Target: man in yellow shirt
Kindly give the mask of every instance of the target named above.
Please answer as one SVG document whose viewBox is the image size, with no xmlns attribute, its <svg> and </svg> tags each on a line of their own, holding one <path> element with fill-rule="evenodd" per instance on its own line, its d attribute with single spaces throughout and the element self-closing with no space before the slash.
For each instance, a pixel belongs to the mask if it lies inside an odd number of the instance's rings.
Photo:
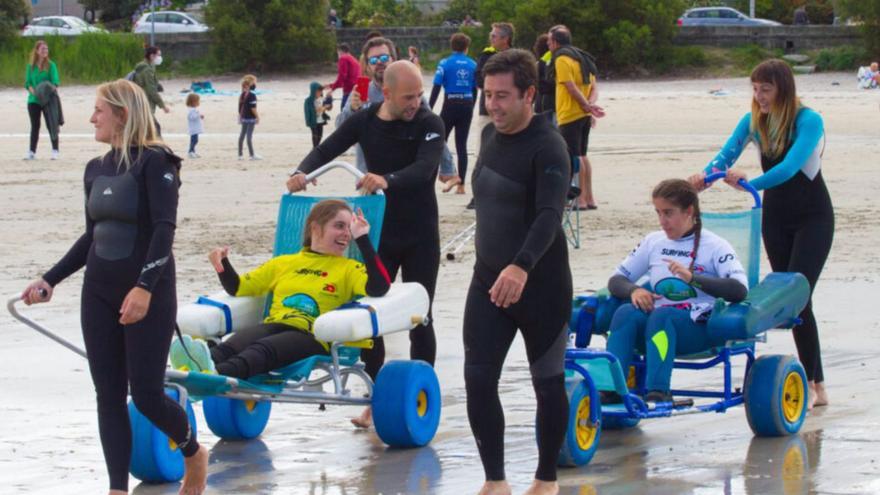
<svg viewBox="0 0 880 495">
<path fill-rule="evenodd" d="M 550 29 L 548 43 L 549 48 L 553 55 L 550 65 L 552 75 L 555 80 L 556 114 L 560 132 L 565 140 L 572 160 L 572 170 L 579 170 L 579 181 L 580 195 L 575 206 L 579 209 L 593 209 L 598 208 L 592 193 L 591 166 L 586 156 L 590 128 L 595 125 L 595 118 L 604 117 L 604 109 L 594 104 L 598 98 L 595 74 L 595 66 L 587 53 L 573 46 L 570 31 L 565 26 L 559 25 Z"/>
</svg>

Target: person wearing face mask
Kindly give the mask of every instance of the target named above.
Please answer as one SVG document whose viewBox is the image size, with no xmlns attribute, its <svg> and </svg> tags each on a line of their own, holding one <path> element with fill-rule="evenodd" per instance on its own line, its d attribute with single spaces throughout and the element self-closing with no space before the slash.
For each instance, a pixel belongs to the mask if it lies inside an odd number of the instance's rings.
<svg viewBox="0 0 880 495">
<path fill-rule="evenodd" d="M 246 378 L 271 371 L 314 355 L 328 355 L 329 344 L 315 338 L 313 327 L 316 317 L 360 296 L 380 297 L 388 291 L 390 284 L 387 273 L 368 238 L 369 226 L 361 211 L 354 213 L 346 202 L 336 199 L 327 199 L 316 204 L 306 219 L 303 236 L 303 248 L 297 253 L 276 257 L 242 276 L 237 274 L 228 259 L 229 247 L 214 248 L 208 256 L 226 292 L 232 296 L 255 296 L 273 294 L 268 316 L 258 325 L 237 331 L 223 342 L 209 349 L 204 340 L 194 340 L 185 335 L 183 341 L 177 340 L 171 346 L 171 361 L 174 368 L 218 373 L 229 377 Z M 366 260 L 363 264 L 343 255 L 353 239 Z"/>
<path fill-rule="evenodd" d="M 179 196 L 181 159 L 172 152 L 156 133 L 146 96 L 138 86 L 127 80 L 118 80 L 98 86 L 91 123 L 95 126 L 95 140 L 111 147 L 107 153 L 88 162 L 84 174 L 86 220 L 84 232 L 55 266 L 27 287 L 21 296 L 26 304 L 49 302 L 55 286 L 84 267 L 80 319 L 90 372 L 96 393 L 99 432 L 110 482 L 110 495 L 127 494 L 132 446 L 132 433 L 126 401 L 129 393 L 135 406 L 153 424 L 175 442 L 184 457 L 185 472 L 180 495 L 202 494 L 207 481 L 208 450 L 200 446 L 183 408 L 164 393 L 164 378 L 177 309 L 175 261 L 172 249 L 175 231 Z"/>
<path fill-rule="evenodd" d="M 704 181 L 706 174 L 717 171 L 727 171 L 725 182 L 736 188 L 739 179 L 746 179 L 746 174 L 732 167 L 750 141 L 757 146 L 763 174 L 748 182 L 757 190 L 763 190 L 762 235 L 769 261 L 773 271 L 802 273 L 808 280 L 812 294 L 831 248 L 834 231 L 834 210 L 821 170 L 824 129 L 823 120 L 819 113 L 803 105 L 796 93 L 794 76 L 789 66 L 783 60 L 768 60 L 756 66 L 751 75 L 753 94 L 751 109 L 740 121 L 729 140 L 703 171 L 690 177 L 691 182 L 699 191 L 707 187 Z M 825 390 L 817 325 L 810 301 L 799 316 L 803 323 L 792 328 L 799 358 L 805 369 L 810 389 L 808 407 L 828 405 L 828 398 Z"/>
<path fill-rule="evenodd" d="M 155 119 L 155 112 L 157 107 L 161 108 L 165 113 L 169 113 L 170 109 L 163 100 L 160 94 L 163 90 L 162 86 L 158 81 L 155 68 L 163 63 L 161 50 L 154 46 L 149 46 L 145 48 L 145 58 L 135 66 L 131 79 L 136 84 L 142 88 L 147 96 L 149 103 L 151 112 L 154 117 L 154 124 L 159 135 L 161 135 L 161 129 L 157 119 Z"/>
<path fill-rule="evenodd" d="M 442 120 L 422 104 L 422 76 L 417 67 L 408 61 L 398 61 L 389 64 L 383 71 L 383 101 L 356 112 L 304 158 L 287 182 L 288 191 L 296 193 L 307 187 L 306 175 L 334 159 L 357 142 L 361 145 L 365 159 L 367 172 L 357 185 L 369 194 L 383 189 L 387 200 L 378 252 L 387 267 L 391 281 L 401 270 L 403 282 L 417 282 L 423 285 L 433 300 L 440 259 L 438 206 L 434 184 L 442 151 L 445 146 L 445 129 Z M 427 324 L 418 326 L 409 332 L 411 359 L 422 359 L 433 366 L 436 354 L 436 340 L 430 310 Z M 382 338 L 376 338 L 373 348 L 362 352 L 368 373 L 377 372 L 384 362 L 384 344 Z M 368 409 L 361 417 L 353 420 L 358 427 L 370 427 L 371 417 Z M 382 49 L 389 50 L 387 39 L 374 38 Z M 388 52 L 380 53 L 368 52 L 370 58 L 388 56 Z M 348 102 L 357 101 L 354 93 Z"/>
</svg>

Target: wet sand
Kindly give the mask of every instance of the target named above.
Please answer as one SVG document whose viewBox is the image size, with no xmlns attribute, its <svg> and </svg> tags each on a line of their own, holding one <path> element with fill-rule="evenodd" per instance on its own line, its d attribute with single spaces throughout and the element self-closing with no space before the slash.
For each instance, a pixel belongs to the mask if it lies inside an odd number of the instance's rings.
<svg viewBox="0 0 880 495">
<path fill-rule="evenodd" d="M 741 407 L 720 415 L 698 415 L 643 422 L 638 428 L 621 432 L 604 431 L 596 458 L 587 467 L 559 470 L 563 494 L 735 494 L 880 493 L 880 446 L 878 324 L 868 310 L 878 289 L 880 225 L 876 195 L 880 182 L 875 165 L 880 152 L 880 92 L 858 91 L 850 73 L 797 76 L 803 101 L 824 115 L 827 136 L 823 168 L 836 210 L 835 244 L 814 297 L 831 406 L 811 412 L 800 435 L 781 439 L 754 439 Z M 435 303 L 438 350 L 437 368 L 444 396 L 440 431 L 428 448 L 404 451 L 386 449 L 373 432 L 355 431 L 347 422 L 359 409 L 341 406 L 275 405 L 265 434 L 258 440 L 244 443 L 220 442 L 208 429 L 196 404 L 200 440 L 212 450 L 208 493 L 312 494 L 475 493 L 484 478 L 467 422 L 460 337 L 464 299 L 473 261 L 473 247 L 468 245 L 453 261 L 442 260 Z M 570 252 L 576 293 L 602 287 L 615 264 L 656 224 L 648 193 L 660 179 L 693 174 L 713 156 L 749 105 L 749 81 L 742 79 L 602 83 L 600 101 L 608 113 L 589 138 L 599 210 L 580 214 L 582 248 Z M 261 121 L 253 140 L 264 161 L 236 161 L 236 97 L 207 95 L 202 101 L 206 132 L 199 145 L 200 160 L 185 160 L 175 252 L 181 303 L 220 288 L 205 256 L 212 246 L 231 244 L 235 265 L 245 270 L 270 257 L 277 205 L 287 173 L 310 150 L 310 136 L 302 117 L 302 103 L 310 80 L 331 80 L 329 74 L 312 77 L 259 81 Z M 0 349 L 0 484 L 2 493 L 99 493 L 106 489 L 106 474 L 97 434 L 94 395 L 85 361 L 4 315 L 0 327 L 5 343 Z M 42 135 L 36 162 L 21 161 L 29 141 L 23 89 L 0 89 L 0 184 L 2 188 L 0 226 L 0 292 L 10 298 L 56 261 L 79 235 L 83 226 L 82 171 L 87 160 L 107 150 L 95 141 L 88 120 L 93 103 L 94 87 L 62 87 L 66 124 L 62 131 L 62 160 L 48 161 L 48 136 Z M 522 343 L 516 339 L 500 384 L 506 413 L 508 478 L 519 493 L 532 479 L 537 453 L 534 438 L 534 400 Z M 29 314 L 79 344 L 78 298 L 81 273 L 59 285 L 53 303 L 29 310 Z M 188 81 L 165 81 L 173 113 L 158 115 L 169 144 L 183 156 L 188 142 L 184 97 L 171 93 L 188 86 Z M 442 243 L 472 223 L 473 213 L 464 209 L 470 195 L 439 194 Z M 721 185 L 702 196 L 704 211 L 748 207 L 748 198 Z M 796 353 L 789 331 L 775 331 L 758 353 Z M 718 384 L 720 371 L 699 373 L 676 372 L 675 386 Z M 343 174 L 332 174 L 316 190 L 326 194 L 350 191 L 351 181 Z M 407 358 L 409 343 L 404 334 L 387 337 L 388 359 Z M 177 485 L 147 486 L 131 482 L 137 494 L 177 493 Z M 753 176 L 760 170 L 752 147 L 738 163 Z M 236 90 L 237 80 L 215 80 L 216 89 Z M 712 96 L 710 89 L 729 89 L 728 96 Z"/>
</svg>

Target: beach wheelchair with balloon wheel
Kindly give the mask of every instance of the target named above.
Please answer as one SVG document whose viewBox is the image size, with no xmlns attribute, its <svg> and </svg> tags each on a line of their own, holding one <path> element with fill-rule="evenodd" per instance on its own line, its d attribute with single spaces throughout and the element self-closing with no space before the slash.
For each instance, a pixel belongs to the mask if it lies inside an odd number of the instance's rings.
<svg viewBox="0 0 880 495">
<path fill-rule="evenodd" d="M 417 283 L 393 283 L 386 296 L 361 298 L 321 315 L 315 322 L 315 337 L 330 344 L 329 355 L 312 356 L 274 371 L 245 380 L 190 370 L 166 370 L 166 392 L 187 410 L 194 437 L 198 434 L 192 402 L 202 401 L 206 423 L 214 434 L 225 440 L 247 440 L 259 436 L 266 427 L 274 402 L 347 405 L 372 406 L 374 424 L 378 437 L 389 446 L 404 448 L 424 446 L 432 440 L 439 424 L 441 401 L 439 382 L 433 368 L 423 361 L 400 360 L 387 362 L 380 370 L 374 383 L 358 361 L 366 338 L 412 329 L 427 320 L 429 301 L 426 289 Z M 179 307 L 178 324 L 182 332 L 196 338 L 219 339 L 230 332 L 261 321 L 272 296 L 257 298 L 235 298 L 222 293 L 200 297 L 196 303 Z M 133 439 L 130 473 L 139 480 L 154 483 L 177 481 L 183 477 L 183 457 L 176 444 L 154 426 L 129 402 Z M 298 252 L 302 242 L 303 223 L 314 204 L 326 198 L 286 194 L 281 198 L 274 249 L 274 256 Z M 374 247 L 378 245 L 385 205 L 384 195 L 342 197 L 356 210 L 360 207 L 371 226 L 369 237 Z M 20 300 L 15 298 L 8 301 L 8 310 L 20 321 L 85 357 L 84 351 L 18 312 L 14 305 Z M 314 179 L 333 169 L 343 169 L 359 179 L 363 174 L 346 162 L 332 162 L 308 175 L 308 180 Z M 363 385 L 355 393 L 351 386 L 352 377 Z M 360 257 L 356 247 L 350 246 L 349 257 Z"/>
<path fill-rule="evenodd" d="M 798 316 L 809 300 L 810 290 L 806 278 L 798 273 L 770 273 L 759 283 L 761 239 L 761 195 L 742 179 L 739 184 L 753 196 L 754 207 L 746 211 L 718 213 L 702 212 L 702 221 L 707 228 L 728 240 L 740 256 L 747 274 L 750 288 L 746 300 L 731 305 L 718 298 L 708 324 L 709 330 L 723 337 L 726 344 L 697 354 L 678 357 L 674 369 L 703 370 L 721 366 L 724 380 L 719 390 L 672 389 L 673 402 L 646 403 L 643 399 L 646 368 L 644 357 L 634 350 L 633 365 L 625 371 L 612 353 L 590 347 L 592 334 L 607 335 L 613 314 L 625 301 L 611 296 L 605 288 L 593 294 L 575 296 L 569 325 L 570 344 L 565 357 L 566 388 L 570 405 L 567 432 L 559 458 L 560 466 L 581 466 L 590 462 L 597 450 L 602 430 L 635 427 L 641 420 L 707 412 L 720 412 L 744 404 L 749 425 L 757 436 L 780 436 L 794 434 L 800 430 L 807 411 L 807 379 L 802 365 L 793 356 L 771 355 L 756 357 L 755 343 L 766 342 L 766 331 L 776 328 L 790 328 L 799 323 Z M 733 384 L 732 363 L 733 358 L 745 359 L 745 371 L 742 385 Z M 600 395 L 603 391 L 617 393 L 622 399 L 620 404 L 601 404 Z M 724 172 L 707 176 L 707 183 L 723 178 Z"/>
</svg>

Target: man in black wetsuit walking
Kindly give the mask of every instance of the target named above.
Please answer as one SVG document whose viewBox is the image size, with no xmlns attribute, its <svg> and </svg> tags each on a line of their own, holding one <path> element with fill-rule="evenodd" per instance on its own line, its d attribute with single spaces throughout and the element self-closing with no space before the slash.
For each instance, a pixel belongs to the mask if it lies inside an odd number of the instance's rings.
<svg viewBox="0 0 880 495">
<path fill-rule="evenodd" d="M 536 60 L 527 50 L 511 49 L 493 56 L 483 69 L 486 106 L 493 122 L 482 131 L 481 146 L 472 181 L 476 211 L 476 263 L 466 302 L 463 333 L 468 417 L 482 460 L 486 478 L 480 495 L 511 493 L 504 471 L 504 416 L 498 393 L 498 383 L 506 355 L 518 329 L 522 333 L 537 401 L 536 423 L 539 457 L 535 479 L 526 494 L 557 494 L 556 463 L 568 424 L 568 402 L 566 397 L 563 366 L 567 334 L 565 328 L 572 296 L 572 286 L 566 242 L 561 223 L 570 174 L 570 162 L 564 140 L 546 118 L 535 117 L 532 109 L 537 83 Z"/>
<path fill-rule="evenodd" d="M 310 152 L 286 183 L 291 193 L 303 190 L 307 186 L 306 174 L 331 161 L 356 143 L 361 145 L 366 162 L 367 173 L 357 185 L 370 193 L 380 189 L 386 193 L 386 205 L 378 253 L 393 281 L 400 268 L 403 281 L 420 282 L 433 300 L 439 265 L 440 254 L 438 208 L 434 184 L 442 152 L 445 146 L 445 128 L 441 119 L 422 104 L 423 89 L 421 75 L 417 67 L 408 61 L 397 61 L 388 65 L 384 72 L 383 92 L 384 100 L 381 104 L 356 112 L 322 143 Z M 436 353 L 436 339 L 431 321 L 410 331 L 410 358 L 424 360 L 433 366 Z M 381 337 L 374 339 L 374 348 L 361 353 L 369 372 L 377 372 L 384 361 L 384 344 Z M 369 411 L 352 421 L 358 426 L 366 427 L 371 423 Z"/>
</svg>

